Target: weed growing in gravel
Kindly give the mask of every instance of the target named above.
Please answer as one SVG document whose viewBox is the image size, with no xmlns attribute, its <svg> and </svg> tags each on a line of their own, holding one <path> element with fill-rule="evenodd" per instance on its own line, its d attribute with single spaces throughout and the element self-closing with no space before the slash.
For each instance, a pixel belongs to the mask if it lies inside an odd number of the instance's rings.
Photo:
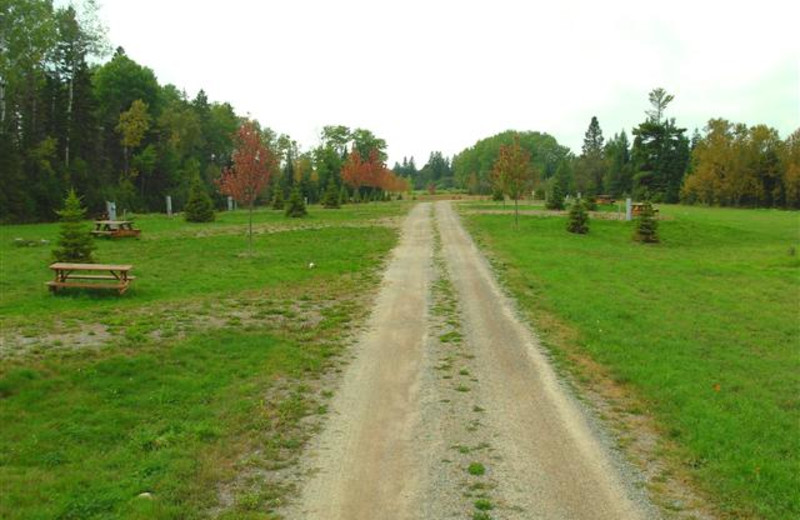
<svg viewBox="0 0 800 520">
<path fill-rule="evenodd" d="M 468 466 L 467 471 L 470 475 L 476 476 L 480 476 L 484 475 L 486 470 L 484 464 L 477 462 L 473 462 Z"/>
</svg>

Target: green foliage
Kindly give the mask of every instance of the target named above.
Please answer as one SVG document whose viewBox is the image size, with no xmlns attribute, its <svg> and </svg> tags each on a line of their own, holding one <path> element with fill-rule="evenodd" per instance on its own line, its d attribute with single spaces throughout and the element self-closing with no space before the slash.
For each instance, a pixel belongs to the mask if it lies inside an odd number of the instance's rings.
<svg viewBox="0 0 800 520">
<path fill-rule="evenodd" d="M 275 189 L 273 198 L 272 203 L 272 209 L 277 210 L 284 210 L 284 202 L 283 191 L 280 186 L 276 186 Z"/>
<path fill-rule="evenodd" d="M 340 206 L 344 205 L 348 203 L 348 193 L 347 189 L 343 184 L 339 193 L 339 201 L 338 201 Z"/>
<path fill-rule="evenodd" d="M 584 204 L 582 200 L 576 199 L 570 207 L 567 224 L 567 230 L 572 233 L 579 234 L 586 234 L 589 230 L 589 217 Z"/>
<path fill-rule="evenodd" d="M 633 237 L 635 241 L 646 243 L 659 243 L 658 228 L 658 223 L 652 205 L 649 201 L 645 201 L 643 208 L 636 221 L 636 229 Z"/>
<path fill-rule="evenodd" d="M 323 206 L 327 209 L 338 209 L 340 206 L 339 200 L 340 198 L 340 191 L 337 187 L 335 183 L 331 180 L 328 185 L 324 194 L 323 199 Z"/>
<path fill-rule="evenodd" d="M 497 186 L 492 189 L 492 200 L 497 202 L 504 201 L 505 197 L 502 188 L 498 186 Z"/>
<path fill-rule="evenodd" d="M 296 218 L 305 217 L 307 214 L 305 203 L 298 187 L 296 185 L 291 193 L 285 213 L 287 217 Z"/>
<path fill-rule="evenodd" d="M 215 218 L 213 203 L 208 193 L 197 176 L 192 184 L 190 191 L 189 198 L 184 208 L 184 217 L 187 222 L 212 222 Z"/>
<path fill-rule="evenodd" d="M 654 108 L 648 112 L 648 119 L 633 130 L 634 140 L 631 156 L 632 167 L 634 172 L 633 183 L 634 195 L 640 199 L 648 192 L 655 201 L 675 202 L 679 200 L 680 189 L 689 163 L 689 140 L 684 134 L 686 129 L 677 127 L 674 118 L 661 120 L 665 107 L 673 99 L 660 88 L 650 92 L 650 100 Z"/>
<path fill-rule="evenodd" d="M 564 196 L 560 183 L 556 182 L 553 185 L 546 201 L 545 208 L 552 210 L 561 210 L 565 209 Z"/>
<path fill-rule="evenodd" d="M 70 189 L 64 202 L 64 208 L 57 212 L 61 221 L 61 227 L 57 247 L 53 252 L 54 259 L 61 262 L 88 263 L 93 262 L 93 253 L 95 246 L 93 239 L 83 221 L 85 214 L 85 209 L 81 206 L 81 202 L 74 190 Z"/>
<path fill-rule="evenodd" d="M 519 137 L 520 146 L 530 154 L 532 167 L 538 172 L 542 180 L 546 180 L 555 175 L 557 168 L 563 161 L 571 156 L 569 149 L 559 144 L 555 138 L 545 133 L 535 132 L 523 132 L 508 131 L 483 139 L 453 157 L 451 163 L 456 187 L 467 188 L 476 193 L 490 194 L 492 189 L 491 174 L 494 165 L 499 155 L 501 145 L 512 145 L 515 136 Z"/>
<path fill-rule="evenodd" d="M 800 291 L 800 259 L 787 253 L 788 247 L 800 248 L 796 213 L 770 210 L 760 211 L 661 205 L 659 229 L 663 242 L 658 248 L 642 247 L 630 239 L 635 223 L 609 220 L 593 220 L 591 232 L 580 240 L 565 240 L 561 219 L 525 219 L 516 233 L 502 215 L 471 215 L 464 218 L 477 237 L 503 265 L 503 279 L 534 326 L 546 331 L 544 342 L 566 371 L 574 367 L 575 356 L 587 356 L 605 368 L 602 372 L 576 370 L 578 380 L 610 376 L 640 399 L 675 448 L 659 454 L 690 475 L 728 517 L 779 520 L 796 517 L 800 507 L 800 437 L 796 434 L 800 418 L 797 396 L 798 355 L 797 296 Z"/>
</svg>

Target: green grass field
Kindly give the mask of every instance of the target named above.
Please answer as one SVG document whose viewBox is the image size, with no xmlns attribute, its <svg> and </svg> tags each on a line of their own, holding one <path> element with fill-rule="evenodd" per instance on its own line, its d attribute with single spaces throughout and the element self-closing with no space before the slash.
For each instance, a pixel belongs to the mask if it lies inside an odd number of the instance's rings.
<svg viewBox="0 0 800 520">
<path fill-rule="evenodd" d="M 795 212 L 661 206 L 661 245 L 647 246 L 632 242 L 633 223 L 594 220 L 586 237 L 566 233 L 564 218 L 521 217 L 519 230 L 515 232 L 511 215 L 471 214 L 465 204 L 466 221 L 482 246 L 491 251 L 506 283 L 535 324 L 542 323 L 544 341 L 563 362 L 572 347 L 603 365 L 617 383 L 632 390 L 642 399 L 668 438 L 681 448 L 671 454 L 717 502 L 718 509 L 726 516 L 780 519 L 800 517 L 800 251 L 800 216 Z M 560 339 L 548 335 L 543 316 L 553 317 L 575 333 L 574 345 L 559 344 Z"/>
<path fill-rule="evenodd" d="M 220 213 L 212 224 L 192 224 L 158 215 L 137 217 L 142 239 L 98 240 L 97 262 L 133 264 L 137 279 L 125 295 L 78 291 L 50 295 L 43 283 L 49 279 L 50 246 L 14 247 L 14 238 L 56 240 L 58 224 L 0 227 L 0 331 L 0 517 L 9 519 L 200 518 L 215 510 L 225 518 L 270 518 L 270 506 L 279 502 L 286 490 L 281 482 L 255 487 L 248 478 L 289 463 L 310 434 L 309 418 L 325 412 L 326 390 L 324 376 L 342 348 L 353 322 L 363 316 L 383 260 L 398 236 L 390 220 L 405 213 L 409 205 L 393 203 L 348 206 L 340 210 L 312 209 L 308 219 L 286 219 L 281 212 L 258 211 L 255 216 L 254 255 L 246 256 L 246 212 Z"/>
</svg>

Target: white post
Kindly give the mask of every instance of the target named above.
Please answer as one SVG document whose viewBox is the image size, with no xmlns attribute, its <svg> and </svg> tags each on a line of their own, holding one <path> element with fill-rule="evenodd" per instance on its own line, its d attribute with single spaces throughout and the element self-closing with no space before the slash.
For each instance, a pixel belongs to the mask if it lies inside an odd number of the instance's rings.
<svg viewBox="0 0 800 520">
<path fill-rule="evenodd" d="M 106 201 L 106 211 L 108 218 L 108 219 L 113 221 L 117 220 L 116 207 L 116 202 Z"/>
<path fill-rule="evenodd" d="M 166 198 L 166 202 L 167 214 L 170 218 L 172 215 L 172 203 L 171 196 L 167 195 Z"/>
<path fill-rule="evenodd" d="M 233 211 L 233 200 L 232 196 L 228 196 L 227 199 L 227 207 L 228 211 Z"/>
<path fill-rule="evenodd" d="M 626 221 L 628 221 L 632 220 L 632 199 L 627 197 L 626 202 Z"/>
</svg>

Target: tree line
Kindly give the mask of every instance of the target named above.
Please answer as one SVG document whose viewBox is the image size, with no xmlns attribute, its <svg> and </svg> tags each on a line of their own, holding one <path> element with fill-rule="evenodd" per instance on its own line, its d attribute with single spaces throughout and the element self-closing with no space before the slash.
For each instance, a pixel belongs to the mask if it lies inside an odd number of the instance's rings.
<svg viewBox="0 0 800 520">
<path fill-rule="evenodd" d="M 0 222 L 24 222 L 54 220 L 68 190 L 74 188 L 93 215 L 103 211 L 105 200 L 116 201 L 118 208 L 136 212 L 165 211 L 165 195 L 171 196 L 175 209 L 183 208 L 195 179 L 213 197 L 216 207 L 224 207 L 224 200 L 214 182 L 232 162 L 237 130 L 247 121 L 228 103 L 211 102 L 201 89 L 193 99 L 174 85 L 160 85 L 153 71 L 131 59 L 121 47 L 109 54 L 104 29 L 97 19 L 97 8 L 92 0 L 85 0 L 80 9 L 70 6 L 55 8 L 50 0 L 12 0 L 0 22 L 0 116 L 0 169 L 3 181 L 0 191 Z M 374 150 L 375 160 L 386 161 L 386 142 L 368 130 L 343 126 L 324 126 L 318 147 L 302 152 L 292 138 L 255 123 L 259 137 L 278 157 L 268 188 L 258 198 L 270 202 L 279 190 L 286 198 L 295 186 L 310 203 L 318 202 L 333 182 L 337 190 L 342 188 L 341 170 L 353 150 L 367 159 Z M 385 173 L 379 185 L 360 188 L 372 192 L 398 191 L 398 182 Z"/>
<path fill-rule="evenodd" d="M 696 129 L 691 139 L 686 136 L 686 130 L 665 114 L 674 97 L 658 87 L 649 93 L 650 109 L 645 112 L 646 119 L 632 130 L 633 141 L 623 129 L 606 142 L 598 118 L 593 116 L 585 133 L 580 155 L 576 155 L 547 134 L 536 132 L 506 132 L 481 140 L 452 158 L 452 170 L 456 185 L 472 193 L 487 194 L 502 187 L 493 171 L 501 149 L 517 142 L 531 158 L 534 182 L 530 185 L 538 195 L 576 193 L 591 196 L 606 195 L 616 198 L 630 196 L 636 199 L 671 203 L 684 202 L 735 206 L 800 208 L 800 128 L 782 141 L 777 130 L 764 125 L 748 126 L 719 119 L 711 119 L 702 134 Z"/>
</svg>

